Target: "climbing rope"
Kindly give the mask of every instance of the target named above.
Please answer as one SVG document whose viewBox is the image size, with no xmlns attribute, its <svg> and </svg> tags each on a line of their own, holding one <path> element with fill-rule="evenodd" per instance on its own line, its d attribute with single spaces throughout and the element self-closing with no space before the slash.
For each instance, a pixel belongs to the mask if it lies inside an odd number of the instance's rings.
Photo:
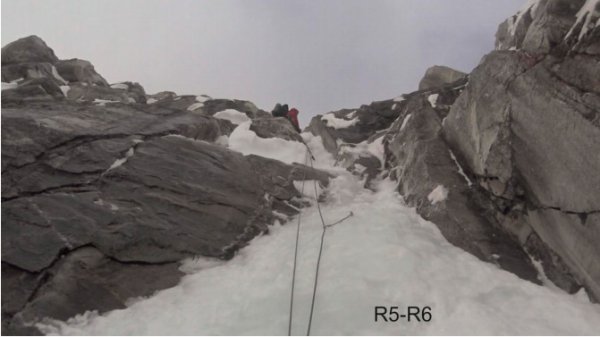
<svg viewBox="0 0 600 337">
<path fill-rule="evenodd" d="M 307 331 L 307 336 L 310 335 L 317 292 L 320 266 L 323 252 L 324 243 L 324 239 L 327 228 L 331 227 L 344 221 L 354 215 L 352 211 L 345 217 L 331 224 L 327 225 L 325 222 L 320 205 L 316 178 L 313 182 L 315 198 L 318 211 L 322 225 L 322 230 L 320 240 L 320 244 L 315 273 L 315 277 L 313 285 L 313 289 L 309 319 Z M 294 257 L 292 277 L 292 281 L 290 301 L 288 332 L 288 336 L 291 336 L 291 332 L 293 317 L 293 308 L 296 272 L 297 268 L 297 261 L 301 220 L 301 211 L 298 216 Z M 315 158 L 307 144 L 303 142 L 306 147 L 305 166 L 309 160 L 311 169 L 314 169 L 313 162 Z M 304 186 L 306 179 L 306 170 L 305 168 L 301 189 L 301 194 L 304 195 Z"/>
<path fill-rule="evenodd" d="M 298 215 L 297 229 L 296 231 L 295 248 L 293 265 L 292 280 L 291 292 L 290 299 L 289 319 L 288 332 L 288 336 L 291 336 L 292 323 L 293 317 L 293 309 L 294 297 L 295 283 L 297 264 L 297 260 L 299 240 L 301 217 L 302 212 L 300 211 Z M 302 196 L 304 193 L 304 187 L 306 179 L 306 170 L 304 170 L 304 176 L 302 181 L 301 192 Z M 307 151 L 305 155 L 305 166 L 308 161 L 309 157 L 309 151 L 307 145 Z"/>
<path fill-rule="evenodd" d="M 324 220 L 320 206 L 318 198 L 319 198 L 317 190 L 317 183 L 314 179 L 314 189 L 316 202 L 318 211 L 322 224 L 322 230 L 320 242 L 320 247 L 317 262 L 315 274 L 314 284 L 309 319 L 307 332 L 307 336 L 311 335 L 310 334 L 311 328 L 317 289 L 318 283 L 318 276 L 320 268 L 320 264 L 322 256 L 324 241 L 324 239 L 327 227 Z M 313 160 L 310 161 L 311 167 L 313 169 Z"/>
</svg>

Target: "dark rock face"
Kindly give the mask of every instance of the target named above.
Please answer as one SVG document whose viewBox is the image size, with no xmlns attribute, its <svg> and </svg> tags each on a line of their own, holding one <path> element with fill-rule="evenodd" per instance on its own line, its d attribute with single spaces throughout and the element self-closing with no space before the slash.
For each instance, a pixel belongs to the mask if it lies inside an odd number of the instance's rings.
<svg viewBox="0 0 600 337">
<path fill-rule="evenodd" d="M 2 48 L 2 66 L 11 64 L 24 63 L 40 63 L 45 62 L 53 64 L 58 61 L 58 59 L 51 48 L 49 48 L 43 40 L 36 36 L 30 36 L 15 41 Z"/>
<path fill-rule="evenodd" d="M 456 82 L 457 81 L 465 78 L 467 74 L 453 69 L 445 66 L 433 66 L 428 69 L 419 84 L 419 90 L 423 90 L 428 89 L 439 87 Z"/>
<path fill-rule="evenodd" d="M 285 222 L 285 215 L 295 215 L 303 204 L 292 181 L 307 179 L 328 183 L 329 174 L 299 164 L 289 165 L 259 156 L 245 156 L 213 142 L 232 132 L 234 124 L 210 116 L 223 109 L 235 109 L 255 118 L 269 115 L 250 102 L 171 94 L 147 96 L 155 100 L 148 102 L 143 86 L 130 82 L 118 83 L 110 87 L 86 60 L 59 61 L 64 79 L 57 72 L 53 63 L 17 63 L 8 65 L 7 82 L 25 74 L 15 87 L 2 92 L 2 333 L 24 334 L 39 333 L 30 323 L 46 317 L 64 320 L 88 310 L 105 311 L 123 307 L 130 298 L 150 295 L 155 291 L 176 285 L 182 275 L 178 265 L 182 259 L 198 256 L 228 259 L 255 236 L 265 233 L 276 218 Z M 270 118 L 258 118 L 255 126 L 262 136 L 302 140 L 287 121 Z"/>
<path fill-rule="evenodd" d="M 516 241 L 501 229 L 490 201 L 476 188 L 472 188 L 468 177 L 461 176 L 462 169 L 453 157 L 453 153 L 443 139 L 441 119 L 424 97 L 414 96 L 409 100 L 404 113 L 406 122 L 402 121 L 394 124 L 388 134 L 388 148 L 390 152 L 388 163 L 393 168 L 392 174 L 399 182 L 398 189 L 409 205 L 416 207 L 418 213 L 426 219 L 435 223 L 449 242 L 464 249 L 481 259 L 498 265 L 504 269 L 512 272 L 525 279 L 538 283 L 537 272 L 533 267 L 527 255 Z"/>
<path fill-rule="evenodd" d="M 93 66 L 89 61 L 78 59 L 72 59 L 68 60 L 61 60 L 56 63 L 56 67 L 60 75 L 69 82 L 78 82 L 85 83 L 88 85 L 108 86 L 107 81 L 100 75 L 96 72 Z"/>
<path fill-rule="evenodd" d="M 514 214 L 537 240 L 536 252 L 543 241 L 549 251 L 540 254 L 549 278 L 568 291 L 576 291 L 573 282 L 584 286 L 595 299 L 600 298 L 600 269 L 597 262 L 600 258 L 600 224 L 596 215 L 600 209 L 600 177 L 589 173 L 600 171 L 600 157 L 594 154 L 600 152 L 600 86 L 598 80 L 600 73 L 600 54 L 595 52 L 600 44 L 600 26 L 584 32 L 575 17 L 584 1 L 541 1 L 522 15 L 513 36 L 505 23 L 499 29 L 497 46 L 511 51 L 496 51 L 487 56 L 470 76 L 469 86 L 453 106 L 444 126 L 445 136 L 482 187 L 489 193 L 504 200 L 508 207 L 521 209 Z M 566 283 L 562 274 L 553 271 L 551 265 L 573 276 Z M 586 15 L 598 16 L 597 11 Z"/>
</svg>

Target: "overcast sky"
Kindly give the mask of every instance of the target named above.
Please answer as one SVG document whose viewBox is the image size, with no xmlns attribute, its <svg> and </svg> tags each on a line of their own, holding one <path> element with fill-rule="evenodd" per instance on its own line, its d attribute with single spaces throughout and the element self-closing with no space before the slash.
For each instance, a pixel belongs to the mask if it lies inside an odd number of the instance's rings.
<svg viewBox="0 0 600 337">
<path fill-rule="evenodd" d="M 182 94 L 207 94 L 213 97 L 248 99 L 267 111 L 277 102 L 285 102 L 300 109 L 303 127 L 312 115 L 342 108 L 352 108 L 415 90 L 425 70 L 433 64 L 447 65 L 467 72 L 476 66 L 482 56 L 492 50 L 497 26 L 521 7 L 525 0 L 326 0 L 322 1 L 252 0 L 51 0 L 42 1 L 22 0 L 2 0 L 2 46 L 20 37 L 34 34 L 43 38 L 61 59 L 76 58 L 88 59 L 110 83 L 128 80 L 140 82 L 149 94 L 167 89 Z"/>
</svg>

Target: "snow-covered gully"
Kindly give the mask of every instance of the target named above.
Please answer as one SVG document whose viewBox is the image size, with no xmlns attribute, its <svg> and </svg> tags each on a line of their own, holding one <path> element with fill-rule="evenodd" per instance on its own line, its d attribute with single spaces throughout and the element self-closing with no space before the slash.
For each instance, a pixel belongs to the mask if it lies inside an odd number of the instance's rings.
<svg viewBox="0 0 600 337">
<path fill-rule="evenodd" d="M 376 191 L 365 189 L 358 178 L 332 166 L 333 161 L 310 135 L 304 134 L 321 167 L 328 167 L 338 175 L 326 190 L 326 202 L 321 206 L 327 223 L 332 223 L 347 216 L 352 211 L 353 216 L 327 230 L 311 333 L 316 335 L 347 334 L 359 335 L 366 334 L 386 335 L 391 334 L 595 334 L 599 332 L 600 306 L 589 303 L 584 294 L 569 295 L 555 288 L 535 285 L 478 259 L 447 242 L 433 224 L 424 220 L 412 209 L 405 206 L 392 181 L 384 180 L 375 184 Z M 292 218 L 286 225 L 275 224 L 268 235 L 257 237 L 228 262 L 201 258 L 182 262 L 181 269 L 188 273 L 176 287 L 158 292 L 153 297 L 134 300 L 126 309 L 112 311 L 102 315 L 88 312 L 64 322 L 49 321 L 37 326 L 46 334 L 137 335 L 281 335 L 287 333 L 289 300 L 296 229 L 295 222 Z M 315 269 L 322 227 L 315 205 L 302 211 L 292 334 L 306 334 Z M 431 318 L 429 322 L 402 319 L 395 322 L 375 321 L 375 306 L 397 306 L 400 313 L 406 313 L 408 306 L 430 307 Z M 287 158 L 291 154 L 273 154 Z"/>
</svg>

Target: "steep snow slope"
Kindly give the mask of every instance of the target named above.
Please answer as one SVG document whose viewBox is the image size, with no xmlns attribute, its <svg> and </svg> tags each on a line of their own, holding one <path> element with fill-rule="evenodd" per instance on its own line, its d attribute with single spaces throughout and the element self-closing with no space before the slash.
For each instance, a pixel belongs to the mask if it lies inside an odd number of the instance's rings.
<svg viewBox="0 0 600 337">
<path fill-rule="evenodd" d="M 448 243 L 433 224 L 422 219 L 411 209 L 403 205 L 392 182 L 386 180 L 377 184 L 377 192 L 368 191 L 357 178 L 346 173 L 336 178 L 327 190 L 327 201 L 323 211 L 326 223 L 332 223 L 353 211 L 354 216 L 327 230 L 312 333 L 318 334 L 597 334 L 600 330 L 600 306 L 591 304 L 581 296 L 570 296 L 558 290 L 537 286 L 480 260 Z M 284 226 L 274 225 L 269 235 L 256 238 L 233 259 L 227 263 L 202 259 L 184 262 L 182 269 L 189 273 L 177 287 L 161 291 L 151 298 L 135 300 L 128 308 L 101 315 L 87 313 L 65 322 L 50 322 L 39 326 L 43 332 L 53 334 L 167 334 L 247 335 L 287 333 L 289 297 L 296 228 L 293 220 Z M 295 298 L 293 334 L 305 334 L 321 228 L 319 217 L 315 206 L 303 211 Z M 430 306 L 433 319 L 426 323 L 400 321 L 395 323 L 374 322 L 374 306 L 399 306 L 404 313 L 408 306 Z M 322 148 L 315 148 L 317 142 L 307 136 L 306 141 L 313 147 L 321 166 L 328 161 Z M 294 150 L 290 147 L 278 151 Z"/>
</svg>

